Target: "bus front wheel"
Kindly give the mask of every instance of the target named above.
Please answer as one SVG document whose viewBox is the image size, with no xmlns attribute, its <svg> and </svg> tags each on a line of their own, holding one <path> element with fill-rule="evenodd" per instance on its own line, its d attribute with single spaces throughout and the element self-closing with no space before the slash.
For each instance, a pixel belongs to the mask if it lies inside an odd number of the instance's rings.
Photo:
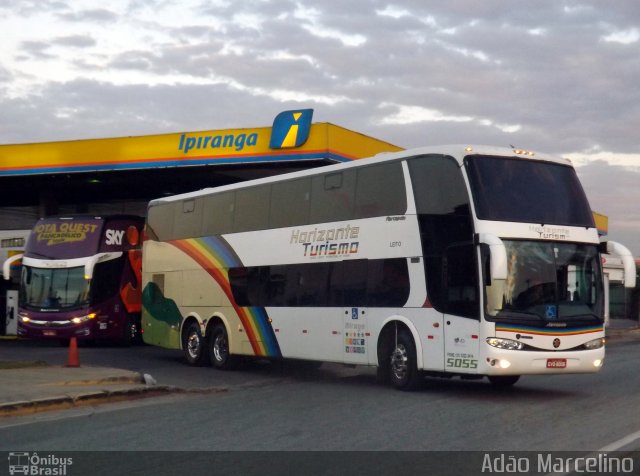
<svg viewBox="0 0 640 476">
<path fill-rule="evenodd" d="M 213 329 L 210 335 L 210 356 L 212 367 L 223 370 L 231 370 L 237 366 L 237 358 L 230 354 L 228 334 L 224 325 L 222 324 L 217 324 Z"/>
<path fill-rule="evenodd" d="M 424 382 L 424 377 L 417 367 L 416 348 L 412 335 L 406 330 L 402 329 L 397 332 L 397 336 L 394 343 L 392 344 L 388 362 L 389 380 L 396 389 L 407 391 L 414 390 L 420 387 Z"/>
</svg>

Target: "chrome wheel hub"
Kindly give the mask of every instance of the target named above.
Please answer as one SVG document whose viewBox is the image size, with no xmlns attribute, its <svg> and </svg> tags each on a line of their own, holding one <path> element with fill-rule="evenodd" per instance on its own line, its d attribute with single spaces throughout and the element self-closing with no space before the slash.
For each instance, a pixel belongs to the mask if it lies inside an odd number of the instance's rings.
<svg viewBox="0 0 640 476">
<path fill-rule="evenodd" d="M 398 380 L 402 380 L 406 377 L 408 369 L 408 354 L 406 349 L 403 344 L 399 344 L 393 351 L 391 355 L 391 371 L 394 378 Z"/>
<path fill-rule="evenodd" d="M 226 338 L 223 334 L 218 334 L 214 340 L 213 351 L 215 359 L 220 362 L 223 362 L 226 358 L 228 354 Z"/>
<path fill-rule="evenodd" d="M 189 335 L 187 342 L 187 350 L 190 357 L 195 359 L 199 356 L 201 348 L 201 340 L 199 335 L 195 331 Z"/>
</svg>

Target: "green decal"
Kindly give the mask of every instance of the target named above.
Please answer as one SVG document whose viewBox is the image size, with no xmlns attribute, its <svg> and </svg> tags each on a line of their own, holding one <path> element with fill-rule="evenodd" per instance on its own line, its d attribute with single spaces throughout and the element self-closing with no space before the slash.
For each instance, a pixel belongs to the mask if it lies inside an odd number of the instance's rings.
<svg viewBox="0 0 640 476">
<path fill-rule="evenodd" d="M 181 349 L 180 337 L 181 313 L 175 302 L 171 299 L 165 298 L 163 294 L 156 284 L 152 283 L 148 283 L 145 287 L 142 294 L 142 314 L 143 338 L 146 343 L 174 349 Z"/>
</svg>

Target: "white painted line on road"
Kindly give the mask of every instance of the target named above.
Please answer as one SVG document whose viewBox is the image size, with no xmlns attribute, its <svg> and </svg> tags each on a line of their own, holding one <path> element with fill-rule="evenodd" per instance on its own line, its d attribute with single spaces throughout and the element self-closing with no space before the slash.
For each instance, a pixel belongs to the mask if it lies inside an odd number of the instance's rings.
<svg viewBox="0 0 640 476">
<path fill-rule="evenodd" d="M 594 458 L 596 459 L 603 453 L 617 451 L 638 440 L 640 440 L 640 431 L 637 431 L 607 445 L 592 453 L 585 456 L 584 459 Z M 569 471 L 571 472 L 557 473 L 550 473 L 544 476 L 568 476 L 575 473 L 577 471 Z M 579 472 L 583 472 L 584 468 L 584 464 L 579 467 L 574 469 Z"/>
<path fill-rule="evenodd" d="M 640 439 L 640 431 L 637 431 L 626 436 L 602 448 L 598 451 L 602 452 L 611 451 L 616 451 Z"/>
</svg>

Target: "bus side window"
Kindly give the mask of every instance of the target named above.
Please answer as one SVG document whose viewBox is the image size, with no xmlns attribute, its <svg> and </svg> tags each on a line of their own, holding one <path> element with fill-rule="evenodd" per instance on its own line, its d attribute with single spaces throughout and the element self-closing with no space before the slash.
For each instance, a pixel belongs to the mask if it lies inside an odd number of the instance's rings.
<svg viewBox="0 0 640 476">
<path fill-rule="evenodd" d="M 262 185 L 236 191 L 235 212 L 233 231 L 238 232 L 261 230 L 269 228 L 268 227 L 271 187 L 270 185 Z"/>
<path fill-rule="evenodd" d="M 340 261 L 332 264 L 330 272 L 328 303 L 332 306 L 365 306 L 367 302 L 367 274 L 368 260 L 363 259 Z"/>
<path fill-rule="evenodd" d="M 235 204 L 235 192 L 227 192 L 218 194 L 206 196 L 203 199 L 205 213 L 203 219 L 203 228 L 202 235 L 205 236 L 226 234 L 232 232 Z"/>
<path fill-rule="evenodd" d="M 269 218 L 269 228 L 275 228 L 299 225 L 305 225 L 309 223 L 309 214 L 311 194 L 311 180 L 307 178 L 292 180 L 272 184 L 271 203 Z"/>
<path fill-rule="evenodd" d="M 310 223 L 322 223 L 352 219 L 355 199 L 355 186 L 356 174 L 355 170 L 346 170 L 342 172 L 316 176 L 312 178 Z"/>
<path fill-rule="evenodd" d="M 405 258 L 391 258 L 393 259 L 373 260 L 369 260 L 369 265 L 367 271 L 368 290 L 367 293 L 367 306 L 372 307 L 403 307 L 406 303 L 409 297 L 410 291 L 410 283 L 407 262 Z"/>
<path fill-rule="evenodd" d="M 355 202 L 355 218 L 366 218 L 378 216 L 399 215 L 405 214 L 407 209 L 407 202 L 403 171 L 401 162 L 391 162 L 359 168 L 357 172 L 357 184 Z"/>
<path fill-rule="evenodd" d="M 199 236 L 202 228 L 203 201 L 202 197 L 195 199 L 190 199 L 177 203 L 178 209 L 174 216 L 172 239 L 180 239 L 188 237 Z"/>
<path fill-rule="evenodd" d="M 160 203 L 149 208 L 148 213 L 147 232 L 150 238 L 162 241 L 166 241 L 174 239 L 173 234 L 174 219 L 176 204 L 175 202 L 170 202 L 168 203 Z"/>
</svg>

